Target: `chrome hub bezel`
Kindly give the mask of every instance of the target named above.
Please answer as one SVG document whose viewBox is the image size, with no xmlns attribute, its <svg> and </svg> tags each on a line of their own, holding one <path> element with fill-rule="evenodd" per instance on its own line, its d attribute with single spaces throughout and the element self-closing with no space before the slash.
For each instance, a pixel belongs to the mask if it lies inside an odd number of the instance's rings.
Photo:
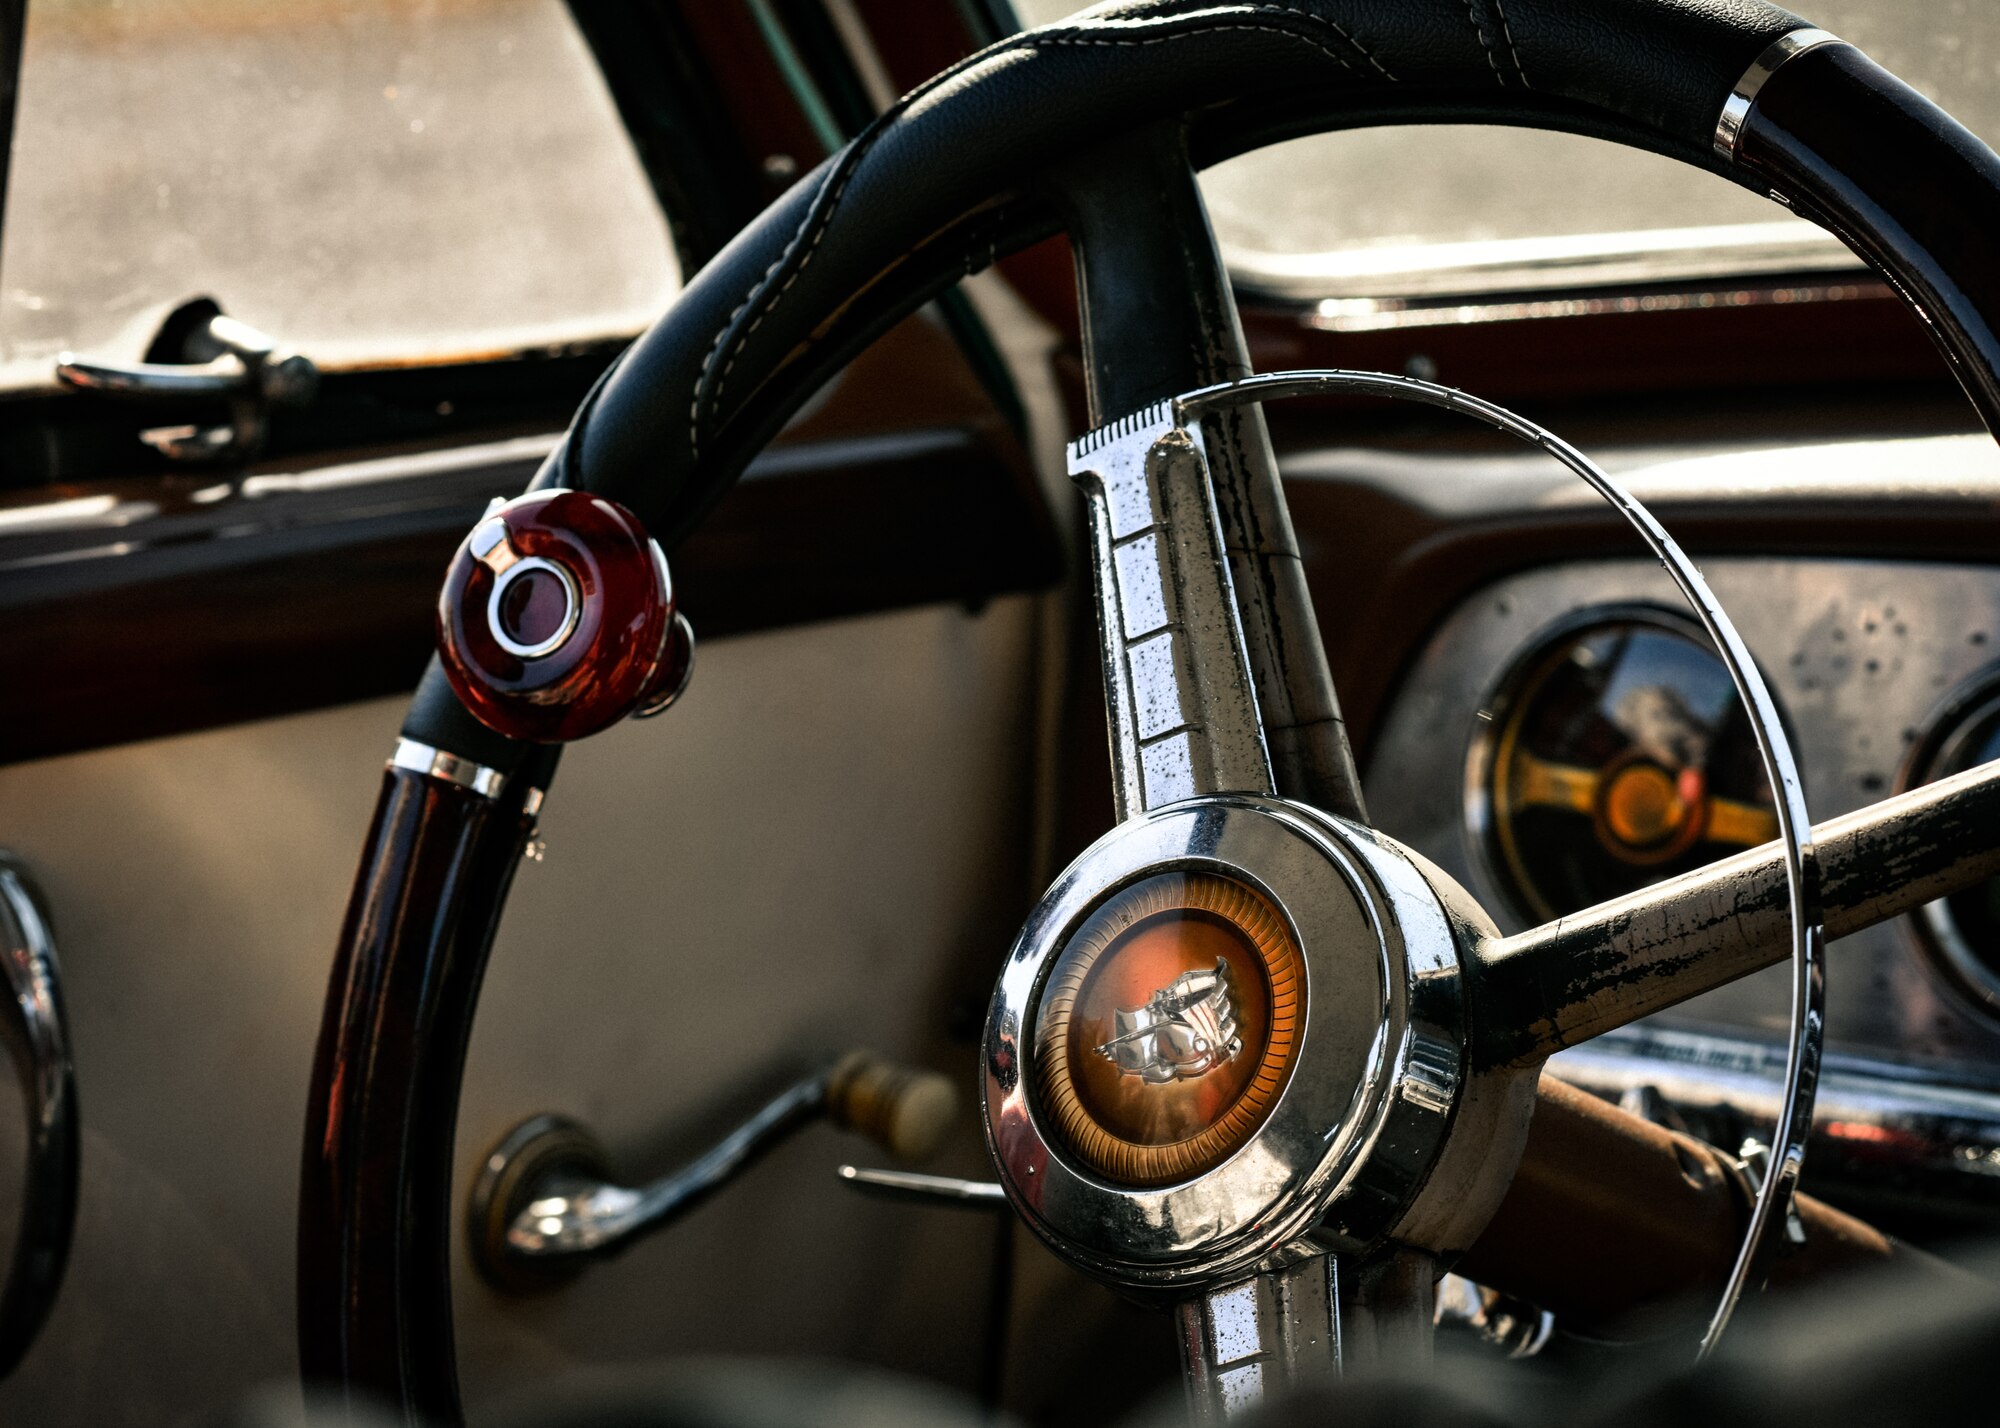
<svg viewBox="0 0 2000 1428">
<path fill-rule="evenodd" d="M 1411 1208 L 1441 1150 L 1465 1082 L 1461 951 L 1452 920 L 1425 876 L 1407 855 L 1377 834 L 1278 798 L 1231 794 L 1188 799 L 1135 816 L 1099 841 L 1060 877 L 1030 917 L 1006 960 L 988 1022 L 983 1058 L 982 1117 L 1001 1181 L 1014 1208 L 1056 1252 L 1093 1275 L 1133 1288 L 1185 1290 L 1224 1282 L 1303 1254 L 1358 1250 L 1381 1242 Z M 1222 1164 L 1189 1180 L 1159 1188 L 1116 1184 L 1083 1166 L 1048 1129 L 1037 1103 L 1034 1026 L 1044 980 L 1072 933 L 1106 898 L 1141 878 L 1179 870 L 1207 871 L 1246 882 L 1267 896 L 1288 919 L 1306 965 L 1303 1028 L 1291 1072 L 1262 1125 Z"/>
</svg>

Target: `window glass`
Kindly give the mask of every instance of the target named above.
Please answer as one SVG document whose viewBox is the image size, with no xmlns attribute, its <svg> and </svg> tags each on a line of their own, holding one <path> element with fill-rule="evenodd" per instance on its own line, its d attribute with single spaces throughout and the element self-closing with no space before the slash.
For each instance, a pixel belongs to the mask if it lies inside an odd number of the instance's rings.
<svg viewBox="0 0 2000 1428">
<path fill-rule="evenodd" d="M 1216 230 L 1233 263 L 1284 281 L 1306 282 L 1330 293 L 1440 288 L 1530 283 L 1529 268 L 1561 281 L 1589 266 L 1596 277 L 1662 278 L 1709 272 L 1851 266 L 1856 260 L 1832 239 L 1767 199 L 1674 160 L 1574 136 L 1509 128 L 1436 126 L 1348 131 L 1291 141 L 1219 165 L 1202 180 Z M 1815 23 L 1855 43 L 1990 142 L 2000 135 L 2000 5 L 1990 0 L 1824 0 L 1806 8 Z M 1025 23 L 1047 23 L 1079 8 L 1065 0 L 1015 0 Z"/>
<path fill-rule="evenodd" d="M 459 355 L 638 329 L 665 304 L 678 280 L 667 226 L 589 51 L 560 0 L 31 0 L 0 269 L 0 385 L 47 384 L 59 349 L 130 359 L 142 351 L 165 310 L 200 294 L 326 365 Z"/>
</svg>

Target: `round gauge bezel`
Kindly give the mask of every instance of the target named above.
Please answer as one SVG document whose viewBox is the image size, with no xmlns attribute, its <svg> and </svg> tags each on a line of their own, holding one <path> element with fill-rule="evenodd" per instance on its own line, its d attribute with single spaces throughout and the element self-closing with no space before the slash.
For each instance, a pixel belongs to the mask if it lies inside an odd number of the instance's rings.
<svg viewBox="0 0 2000 1428">
<path fill-rule="evenodd" d="M 1531 901 L 1532 880 L 1518 866 L 1510 869 L 1491 788 L 1493 768 L 1501 742 L 1525 695 L 1538 686 L 1559 646 L 1596 627 L 1619 624 L 1646 625 L 1687 639 L 1709 652 L 1726 671 L 1726 666 L 1702 626 L 1690 613 L 1647 601 L 1620 601 L 1573 610 L 1544 625 L 1520 643 L 1482 699 L 1466 739 L 1460 807 L 1468 866 L 1472 869 L 1483 903 L 1503 909 L 1518 927 L 1537 925 L 1563 915 L 1563 909 L 1539 910 Z M 1781 706 L 1778 714 L 1790 733 L 1790 719 Z"/>
<path fill-rule="evenodd" d="M 2000 1022 L 2000 969 L 1984 963 L 1972 949 L 1949 911 L 1948 900 L 1941 898 L 1920 907 L 1902 919 L 1926 972 L 1959 1006 L 1989 1022 Z M 1919 734 L 1894 777 L 1895 792 L 1909 792 L 1937 779 L 1948 756 L 1962 746 L 1965 736 L 1990 714 L 2000 714 L 2000 661 L 1992 661 L 1965 677 L 1923 718 Z"/>
</svg>

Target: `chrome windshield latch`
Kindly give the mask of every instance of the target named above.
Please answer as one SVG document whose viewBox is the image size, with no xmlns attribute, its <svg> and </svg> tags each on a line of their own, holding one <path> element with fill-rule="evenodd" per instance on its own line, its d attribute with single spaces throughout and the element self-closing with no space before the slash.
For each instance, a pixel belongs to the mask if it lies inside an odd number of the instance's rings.
<svg viewBox="0 0 2000 1428">
<path fill-rule="evenodd" d="M 225 314 L 213 300 L 200 297 L 169 314 L 141 362 L 121 364 L 92 360 L 66 351 L 58 356 L 56 375 L 61 384 L 77 390 L 158 403 L 222 404 L 227 420 L 154 427 L 142 431 L 139 438 L 174 462 L 243 464 L 256 457 L 266 442 L 270 413 L 277 408 L 304 408 L 316 398 L 320 375 L 317 366 L 303 354 L 282 349 L 273 338 Z"/>
</svg>

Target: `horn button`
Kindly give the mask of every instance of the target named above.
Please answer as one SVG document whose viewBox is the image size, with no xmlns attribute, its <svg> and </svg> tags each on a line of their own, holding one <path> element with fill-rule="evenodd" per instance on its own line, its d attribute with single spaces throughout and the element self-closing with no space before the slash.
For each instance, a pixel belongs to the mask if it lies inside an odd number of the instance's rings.
<svg viewBox="0 0 2000 1428">
<path fill-rule="evenodd" d="M 1298 1042 L 1304 994 L 1303 963 L 1286 919 L 1269 898 L 1241 880 L 1206 872 L 1171 872 L 1147 877 L 1114 893 L 1070 936 L 1054 964 L 1038 1007 L 1036 1039 L 1040 1101 L 1065 1145 L 1086 1165 L 1115 1180 L 1149 1186 L 1187 1179 L 1220 1164 L 1261 1126 L 1290 1073 Z"/>
<path fill-rule="evenodd" d="M 1299 1252 L 1346 1251 L 1377 1243 L 1410 1220 L 1465 1085 L 1459 940 L 1429 873 L 1387 839 L 1277 798 L 1221 794 L 1142 813 L 1111 832 L 1066 871 L 1032 914 L 1004 968 L 986 1033 L 983 1106 L 990 1146 L 1010 1200 L 1047 1243 L 1081 1268 L 1136 1289 L 1215 1283 Z"/>
</svg>

